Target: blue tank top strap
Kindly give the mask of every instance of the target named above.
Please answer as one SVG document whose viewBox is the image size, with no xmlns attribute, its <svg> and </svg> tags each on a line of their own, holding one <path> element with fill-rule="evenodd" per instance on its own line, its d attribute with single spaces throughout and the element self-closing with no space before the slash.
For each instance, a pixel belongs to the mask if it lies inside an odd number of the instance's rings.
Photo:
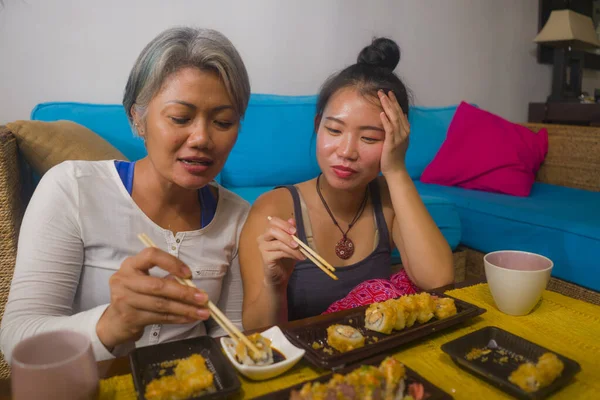
<svg viewBox="0 0 600 400">
<path fill-rule="evenodd" d="M 204 228 L 212 221 L 216 212 L 217 204 L 217 200 L 210 189 L 210 185 L 207 185 L 198 190 L 198 198 L 201 205 L 201 227 Z M 134 176 L 135 162 L 116 160 L 114 160 L 115 166 L 123 184 L 130 196 L 132 195 L 133 184 Z"/>
<path fill-rule="evenodd" d="M 135 162 L 123 161 L 119 160 L 115 160 L 114 162 L 118 173 L 128 193 L 131 195 L 132 193 L 134 174 Z"/>
<path fill-rule="evenodd" d="M 388 229 L 387 225 L 383 211 L 380 192 L 378 181 L 379 180 L 375 179 L 369 184 L 369 188 L 370 194 L 376 217 L 377 228 L 379 232 L 379 239 L 378 248 L 390 248 L 390 238 Z"/>
<path fill-rule="evenodd" d="M 278 186 L 273 189 L 281 188 L 285 188 L 291 193 L 293 201 L 295 221 L 296 221 L 296 227 L 297 233 L 296 235 L 302 242 L 307 243 L 307 238 L 306 236 L 304 224 L 300 199 L 297 188 L 293 185 L 287 185 L 283 186 Z"/>
<path fill-rule="evenodd" d="M 198 191 L 198 195 L 201 206 L 201 225 L 203 228 L 207 226 L 211 222 L 215 215 L 217 206 L 217 202 L 210 188 L 210 185 L 206 185 Z"/>
</svg>

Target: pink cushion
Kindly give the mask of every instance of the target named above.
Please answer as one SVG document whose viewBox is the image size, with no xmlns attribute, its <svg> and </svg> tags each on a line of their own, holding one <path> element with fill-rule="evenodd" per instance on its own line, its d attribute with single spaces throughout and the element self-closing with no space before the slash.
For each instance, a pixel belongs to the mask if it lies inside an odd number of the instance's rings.
<svg viewBox="0 0 600 400">
<path fill-rule="evenodd" d="M 525 127 L 510 122 L 496 115 L 463 102 L 459 105 L 448 130 L 447 137 L 434 159 L 426 168 L 421 177 L 421 182 L 507 194 L 517 196 L 529 196 L 536 174 L 547 153 L 548 147 L 548 134 L 545 128 L 540 130 L 537 134 Z"/>
</svg>

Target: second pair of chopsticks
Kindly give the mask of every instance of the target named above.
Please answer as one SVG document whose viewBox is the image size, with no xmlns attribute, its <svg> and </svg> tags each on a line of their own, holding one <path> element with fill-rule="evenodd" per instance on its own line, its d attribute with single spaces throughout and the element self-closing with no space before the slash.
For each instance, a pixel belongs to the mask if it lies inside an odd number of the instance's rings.
<svg viewBox="0 0 600 400">
<path fill-rule="evenodd" d="M 212 301 L 208 300 L 207 305 L 211 313 L 211 317 L 228 333 L 231 338 L 237 341 L 241 341 L 249 349 L 255 354 L 258 355 L 262 353 L 218 308 Z M 137 236 L 146 247 L 157 247 L 151 239 L 146 234 L 142 233 Z M 177 281 L 182 285 L 196 288 L 195 284 L 189 279 L 184 279 L 174 276 Z"/>
<path fill-rule="evenodd" d="M 313 250 L 309 246 L 304 243 L 295 235 L 291 235 L 294 241 L 300 246 L 299 251 L 305 256 L 313 262 L 313 263 L 334 280 L 338 280 L 338 277 L 332 272 L 335 272 L 335 268 Z M 271 221 L 273 217 L 267 216 L 268 220 Z"/>
</svg>

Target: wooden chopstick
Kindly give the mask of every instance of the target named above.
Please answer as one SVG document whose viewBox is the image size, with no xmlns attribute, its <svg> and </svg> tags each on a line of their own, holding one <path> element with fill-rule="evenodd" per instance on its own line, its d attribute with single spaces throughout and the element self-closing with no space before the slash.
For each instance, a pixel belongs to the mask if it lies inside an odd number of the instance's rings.
<svg viewBox="0 0 600 400">
<path fill-rule="evenodd" d="M 311 253 L 308 252 L 301 247 L 299 249 L 301 253 L 307 257 L 309 259 L 319 268 L 325 273 L 333 279 L 338 281 L 338 277 L 325 267 L 325 266 L 321 265 L 320 261 L 313 257 Z"/>
<path fill-rule="evenodd" d="M 335 268 L 326 261 L 307 245 L 300 240 L 296 235 L 291 235 L 294 241 L 298 243 L 300 247 L 299 249 L 302 254 L 308 258 L 319 268 L 334 280 L 338 280 L 338 277 L 331 272 L 335 272 Z M 268 216 L 268 221 L 272 220 L 272 216 Z"/>
<path fill-rule="evenodd" d="M 311 248 L 300 240 L 296 235 L 292 235 L 292 237 L 305 251 L 309 253 L 315 258 L 320 261 L 322 265 L 326 267 L 329 271 L 335 272 L 335 268 L 320 256 Z"/>
<path fill-rule="evenodd" d="M 229 321 L 212 302 L 209 301 L 209 307 L 211 310 L 211 316 L 228 334 L 231 338 L 237 341 L 243 340 L 241 336 L 245 337 L 240 331 L 240 336 L 234 331 L 235 328 L 232 324 L 233 330 L 228 323 Z M 175 278 L 181 285 L 192 287 L 196 287 L 191 280 L 182 278 L 175 276 Z M 221 316 L 225 318 L 226 319 L 222 319 Z M 258 351 L 258 349 L 255 350 Z"/>
<path fill-rule="evenodd" d="M 229 335 L 234 340 L 240 341 L 250 349 L 255 355 L 259 355 L 262 353 L 236 326 L 220 311 L 216 305 L 209 300 L 207 304 L 213 318 Z M 145 234 L 143 233 L 138 235 L 138 237 L 146 247 L 157 247 L 151 239 Z M 189 279 L 185 279 L 175 276 L 175 279 L 182 285 L 196 288 L 195 284 Z"/>
</svg>

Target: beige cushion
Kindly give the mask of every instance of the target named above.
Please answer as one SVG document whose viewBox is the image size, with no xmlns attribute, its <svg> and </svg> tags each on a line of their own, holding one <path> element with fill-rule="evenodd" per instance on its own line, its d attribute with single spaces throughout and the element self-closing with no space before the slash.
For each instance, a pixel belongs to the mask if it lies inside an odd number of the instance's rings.
<svg viewBox="0 0 600 400">
<path fill-rule="evenodd" d="M 57 164 L 67 160 L 107 160 L 111 159 L 128 160 L 125 156 L 107 141 L 86 127 L 71 121 L 63 121 L 49 122 L 20 120 L 7 124 L 8 129 L 16 136 L 20 151 L 33 169 L 41 175 Z"/>
</svg>

